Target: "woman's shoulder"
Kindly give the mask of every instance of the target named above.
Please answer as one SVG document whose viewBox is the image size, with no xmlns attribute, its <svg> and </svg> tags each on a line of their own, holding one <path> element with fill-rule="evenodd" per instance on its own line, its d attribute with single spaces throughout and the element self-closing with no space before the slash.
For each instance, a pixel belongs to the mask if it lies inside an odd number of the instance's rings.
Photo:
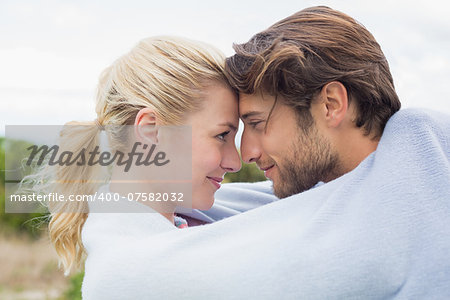
<svg viewBox="0 0 450 300">
<path fill-rule="evenodd" d="M 177 228 L 161 215 L 155 212 L 151 213 L 147 212 L 145 213 L 89 213 L 82 230 L 82 237 L 83 243 L 86 249 L 89 249 L 92 244 L 99 246 L 104 240 L 109 242 L 114 239 L 119 239 L 123 237 L 134 237 L 149 236 L 163 232 L 176 229 Z"/>
</svg>

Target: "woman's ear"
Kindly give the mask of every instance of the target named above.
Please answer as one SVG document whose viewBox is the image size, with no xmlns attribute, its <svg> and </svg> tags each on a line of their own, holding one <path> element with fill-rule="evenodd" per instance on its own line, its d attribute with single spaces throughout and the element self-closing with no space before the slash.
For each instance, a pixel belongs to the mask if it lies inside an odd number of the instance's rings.
<svg viewBox="0 0 450 300">
<path fill-rule="evenodd" d="M 135 134 L 138 140 L 145 144 L 158 144 L 159 120 L 155 110 L 151 108 L 147 107 L 140 110 L 137 114 L 135 120 L 134 127 Z"/>
<path fill-rule="evenodd" d="M 325 121 L 329 127 L 338 127 L 344 119 L 348 110 L 348 99 L 347 90 L 344 85 L 340 82 L 336 81 L 331 82 L 326 84 L 322 89 L 323 96 L 325 108 Z"/>
</svg>

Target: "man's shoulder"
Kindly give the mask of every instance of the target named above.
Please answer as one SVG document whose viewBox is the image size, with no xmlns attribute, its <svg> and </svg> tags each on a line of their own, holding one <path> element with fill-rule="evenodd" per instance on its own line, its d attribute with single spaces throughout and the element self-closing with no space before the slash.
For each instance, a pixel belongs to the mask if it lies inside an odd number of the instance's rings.
<svg viewBox="0 0 450 300">
<path fill-rule="evenodd" d="M 387 124 L 387 126 L 391 125 L 392 123 L 396 124 L 400 124 L 413 126 L 424 125 L 432 125 L 430 124 L 445 126 L 449 126 L 450 122 L 450 115 L 448 114 L 433 110 L 422 108 L 409 108 L 405 109 L 401 109 L 390 118 Z"/>
<path fill-rule="evenodd" d="M 440 112 L 427 109 L 410 108 L 406 109 L 403 109 L 394 114 L 387 123 L 382 136 L 382 140 L 384 140 L 401 137 L 406 137 L 419 140 L 423 138 L 434 136 L 441 140 L 450 140 L 450 115 L 445 113 Z"/>
</svg>

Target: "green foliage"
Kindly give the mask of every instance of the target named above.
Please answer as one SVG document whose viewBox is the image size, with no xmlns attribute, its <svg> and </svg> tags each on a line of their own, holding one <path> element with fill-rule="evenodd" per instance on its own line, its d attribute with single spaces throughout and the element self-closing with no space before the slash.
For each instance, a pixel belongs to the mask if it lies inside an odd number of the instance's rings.
<svg viewBox="0 0 450 300">
<path fill-rule="evenodd" d="M 243 163 L 240 171 L 236 173 L 228 173 L 225 175 L 224 182 L 251 182 L 264 181 L 268 179 L 265 177 L 263 172 L 257 167 L 255 163 L 247 164 Z"/>
<path fill-rule="evenodd" d="M 69 280 L 69 286 L 63 296 L 60 300 L 81 300 L 82 298 L 81 292 L 81 288 L 84 276 L 84 271 L 82 271 L 71 276 Z"/>
<path fill-rule="evenodd" d="M 4 184 L 5 178 L 5 156 L 4 145 L 5 139 L 1 137 L 0 138 L 0 177 L 2 185 Z"/>
<path fill-rule="evenodd" d="M 5 178 L 6 180 L 5 172 L 10 170 L 6 170 L 5 159 L 5 152 L 8 148 L 8 162 L 15 162 L 7 169 L 21 170 L 23 176 L 28 174 L 31 170 L 26 170 L 21 166 L 22 160 L 19 156 L 21 154 L 13 150 L 16 149 L 24 149 L 30 144 L 26 142 L 20 141 L 7 140 L 7 139 L 0 137 L 0 217 L 0 228 L 7 233 L 10 231 L 13 232 L 23 232 L 28 234 L 33 237 L 38 237 L 43 232 L 48 220 L 46 213 L 5 213 Z"/>
</svg>

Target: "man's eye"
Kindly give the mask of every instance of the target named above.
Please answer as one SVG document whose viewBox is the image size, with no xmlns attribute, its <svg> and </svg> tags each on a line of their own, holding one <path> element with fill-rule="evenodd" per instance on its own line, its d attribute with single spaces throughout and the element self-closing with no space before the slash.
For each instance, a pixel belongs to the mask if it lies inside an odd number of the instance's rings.
<svg viewBox="0 0 450 300">
<path fill-rule="evenodd" d="M 230 133 L 230 131 L 227 131 L 223 132 L 217 135 L 216 138 L 218 138 L 220 140 L 225 140 L 226 136 Z"/>
<path fill-rule="evenodd" d="M 254 122 L 249 122 L 248 125 L 249 125 L 253 128 L 256 128 L 257 125 L 263 122 L 264 121 L 252 121 Z"/>
</svg>

